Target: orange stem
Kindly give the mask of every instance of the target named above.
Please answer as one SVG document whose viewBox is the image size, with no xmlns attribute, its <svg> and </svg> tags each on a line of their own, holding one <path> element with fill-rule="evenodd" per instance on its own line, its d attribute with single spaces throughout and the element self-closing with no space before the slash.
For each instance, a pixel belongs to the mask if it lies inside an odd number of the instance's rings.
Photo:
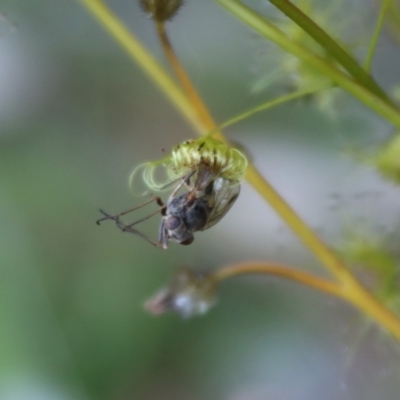
<svg viewBox="0 0 400 400">
<path fill-rule="evenodd" d="M 155 21 L 158 36 L 168 60 L 179 80 L 190 102 L 197 113 L 200 120 L 209 131 L 211 131 L 217 127 L 216 123 L 211 116 L 209 111 L 205 106 L 202 100 L 198 94 L 190 79 L 176 55 L 171 43 L 166 32 L 164 22 Z"/>
<path fill-rule="evenodd" d="M 215 282 L 219 283 L 226 279 L 240 275 L 253 274 L 265 274 L 278 276 L 287 279 L 309 286 L 326 293 L 339 297 L 344 297 L 343 291 L 340 285 L 322 278 L 317 277 L 309 273 L 305 272 L 289 267 L 278 264 L 255 262 L 247 262 L 221 268 L 211 275 Z"/>
<path fill-rule="evenodd" d="M 386 307 L 356 280 L 346 285 L 345 283 L 335 283 L 308 273 L 289 267 L 278 264 L 256 262 L 250 263 L 249 262 L 224 267 L 212 274 L 212 278 L 217 283 L 229 278 L 241 275 L 254 274 L 264 274 L 277 276 L 297 282 L 345 300 L 371 317 L 377 322 L 388 329 L 397 339 L 400 339 L 400 326 L 398 316 Z"/>
</svg>

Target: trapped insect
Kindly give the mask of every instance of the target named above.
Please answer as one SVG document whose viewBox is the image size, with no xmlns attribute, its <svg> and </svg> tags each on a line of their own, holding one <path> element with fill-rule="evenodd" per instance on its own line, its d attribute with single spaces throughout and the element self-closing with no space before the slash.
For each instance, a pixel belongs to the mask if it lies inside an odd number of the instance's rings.
<svg viewBox="0 0 400 400">
<path fill-rule="evenodd" d="M 218 178 L 210 180 L 211 174 L 204 164 L 200 164 L 194 183 L 190 183 L 196 171 L 191 172 L 182 178 L 168 199 L 167 204 L 163 203 L 160 197 L 155 197 L 140 205 L 124 212 L 113 216 L 101 211 L 105 215 L 97 223 L 108 219 L 113 220 L 122 231 L 136 234 L 158 247 L 167 249 L 169 239 L 174 239 L 178 244 L 189 245 L 194 241 L 194 232 L 208 229 L 221 220 L 235 202 L 240 192 L 240 185 L 231 186 L 228 181 Z M 159 213 L 162 215 L 159 231 L 158 242 L 154 241 L 136 229 L 135 226 Z M 159 209 L 155 212 L 130 224 L 126 224 L 119 218 L 154 201 L 159 205 Z M 184 194 L 177 195 L 181 188 L 188 189 Z"/>
<path fill-rule="evenodd" d="M 155 190 L 163 190 L 177 184 L 165 205 L 160 197 L 155 197 L 137 206 L 116 215 L 112 215 L 100 210 L 104 217 L 98 220 L 98 224 L 105 220 L 113 220 L 122 231 L 135 234 L 143 238 L 155 246 L 166 249 L 170 238 L 183 245 L 191 244 L 194 239 L 193 233 L 208 229 L 221 220 L 235 202 L 240 192 L 240 184 L 247 166 L 247 160 L 238 150 L 230 148 L 218 140 L 210 138 L 204 138 L 196 140 L 188 141 L 174 147 L 171 154 L 159 161 L 146 163 L 138 167 L 133 173 L 131 178 L 143 167 L 143 179 L 149 188 Z M 155 241 L 136 229 L 136 225 L 154 216 L 160 212 L 161 217 L 158 240 Z M 121 217 L 137 210 L 152 202 L 156 202 L 160 208 L 144 217 L 129 224 L 122 221 Z M 161 165 L 166 168 L 167 176 L 167 182 L 157 183 L 154 177 L 154 169 Z"/>
</svg>

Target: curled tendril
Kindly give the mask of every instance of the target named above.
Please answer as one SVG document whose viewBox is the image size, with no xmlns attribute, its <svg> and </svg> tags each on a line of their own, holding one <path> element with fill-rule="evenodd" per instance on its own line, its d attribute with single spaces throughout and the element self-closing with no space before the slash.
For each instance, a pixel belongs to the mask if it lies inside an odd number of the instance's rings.
<svg viewBox="0 0 400 400">
<path fill-rule="evenodd" d="M 241 183 L 244 177 L 248 162 L 245 156 L 238 150 L 230 147 L 219 140 L 209 137 L 186 141 L 173 147 L 171 153 L 160 160 L 147 162 L 136 167 L 130 176 L 129 183 L 130 188 L 134 189 L 135 183 L 134 182 L 140 173 L 145 184 L 150 190 L 159 191 L 166 190 L 175 182 L 192 171 L 196 171 L 198 167 L 201 163 L 211 170 L 215 178 L 221 178 L 228 182 L 231 186 L 235 186 Z M 166 173 L 164 178 L 157 178 L 156 175 L 161 170 Z"/>
</svg>

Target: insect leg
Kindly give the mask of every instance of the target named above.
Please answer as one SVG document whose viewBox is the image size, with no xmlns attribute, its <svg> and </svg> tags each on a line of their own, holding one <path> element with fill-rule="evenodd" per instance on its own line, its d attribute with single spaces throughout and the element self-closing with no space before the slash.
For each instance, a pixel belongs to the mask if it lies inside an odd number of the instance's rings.
<svg viewBox="0 0 400 400">
<path fill-rule="evenodd" d="M 190 187 L 190 178 L 194 175 L 196 171 L 194 170 L 192 171 L 191 171 L 187 174 L 181 178 L 181 181 L 174 190 L 170 196 L 170 198 L 174 198 L 179 190 L 181 189 L 183 185 L 184 185 L 188 186 L 188 182 Z M 190 188 L 191 187 L 187 188 L 190 189 Z"/>
<path fill-rule="evenodd" d="M 118 216 L 112 217 L 114 216 L 109 216 L 110 218 L 114 220 L 118 228 L 122 230 L 124 232 L 128 232 L 139 236 L 155 246 L 158 247 L 167 248 L 165 247 L 160 245 L 160 243 L 156 242 L 151 239 L 146 235 L 139 231 L 133 228 L 132 227 L 132 226 L 141 221 L 137 221 L 133 224 L 129 225 L 127 225 L 120 220 Z M 152 213 L 152 214 L 142 219 L 143 220 L 147 219 L 159 212 L 161 210 L 157 210 L 156 213 Z M 109 215 L 103 212 L 107 217 Z"/>
<path fill-rule="evenodd" d="M 164 248 L 165 249 L 166 247 L 160 245 L 160 243 L 154 241 L 148 237 L 144 234 L 139 231 L 128 226 L 127 226 L 120 221 L 118 221 L 117 224 L 120 229 L 124 232 L 127 232 L 138 235 L 139 236 L 147 241 L 153 245 L 160 248 Z"/>
<path fill-rule="evenodd" d="M 127 225 L 124 224 L 125 228 L 130 228 L 135 225 L 144 221 L 152 217 L 157 214 L 161 211 L 161 213 L 164 209 L 165 211 L 165 207 L 164 204 L 161 208 L 150 214 L 136 221 L 131 224 Z M 122 229 L 125 230 L 127 229 Z"/>
<path fill-rule="evenodd" d="M 96 222 L 99 226 L 101 222 L 108 219 L 114 220 L 116 222 L 118 221 L 120 217 L 136 210 L 154 201 L 156 201 L 159 206 L 163 208 L 164 204 L 161 199 L 160 197 L 155 197 L 139 205 L 127 210 L 115 215 L 110 215 L 100 209 L 100 211 L 104 216 L 104 217 L 96 221 Z"/>
</svg>

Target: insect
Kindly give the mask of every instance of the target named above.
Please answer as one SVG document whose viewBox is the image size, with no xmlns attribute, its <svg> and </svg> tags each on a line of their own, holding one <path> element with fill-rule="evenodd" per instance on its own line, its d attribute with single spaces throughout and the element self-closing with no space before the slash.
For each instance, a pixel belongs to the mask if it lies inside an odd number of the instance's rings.
<svg viewBox="0 0 400 400">
<path fill-rule="evenodd" d="M 190 245 L 194 239 L 193 232 L 202 231 L 208 229 L 221 220 L 235 202 L 240 192 L 240 185 L 216 175 L 206 162 L 200 161 L 197 168 L 178 179 L 178 183 L 165 205 L 160 197 L 155 197 L 140 205 L 116 215 L 110 215 L 100 209 L 104 217 L 98 220 L 98 224 L 105 220 L 113 220 L 122 231 L 136 234 L 156 246 L 164 249 L 168 248 L 168 241 L 172 239 L 183 245 Z M 136 225 L 154 216 L 160 212 L 162 216 L 159 231 L 158 242 L 154 241 L 136 229 Z M 158 204 L 159 209 L 152 213 L 130 224 L 125 224 L 120 218 L 154 201 Z M 187 189 L 183 194 L 179 194 L 182 189 Z"/>
</svg>

